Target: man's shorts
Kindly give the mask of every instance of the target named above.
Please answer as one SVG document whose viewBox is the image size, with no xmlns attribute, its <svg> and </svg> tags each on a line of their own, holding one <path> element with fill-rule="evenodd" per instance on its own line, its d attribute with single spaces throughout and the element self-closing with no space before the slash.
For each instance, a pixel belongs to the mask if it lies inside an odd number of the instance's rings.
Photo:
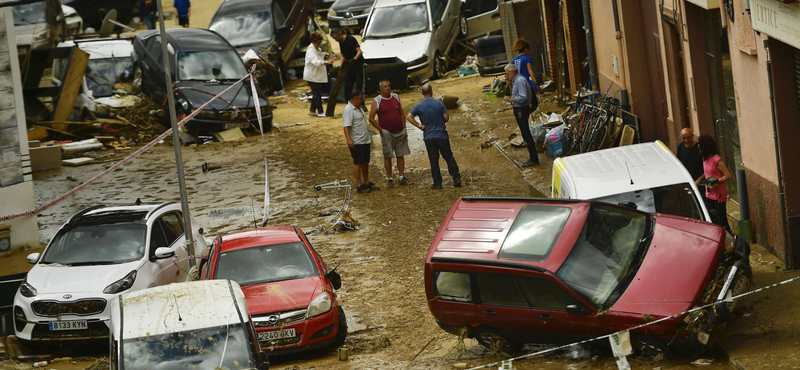
<svg viewBox="0 0 800 370">
<path fill-rule="evenodd" d="M 407 132 L 404 127 L 401 131 L 394 133 L 387 130 L 382 130 L 381 139 L 383 151 L 383 157 L 386 158 L 403 157 L 410 154 L 407 138 Z"/>
<path fill-rule="evenodd" d="M 370 161 L 370 154 L 371 148 L 370 144 L 356 144 L 353 148 L 349 148 L 352 156 L 354 165 L 368 164 Z"/>
<path fill-rule="evenodd" d="M 189 17 L 187 16 L 179 16 L 178 18 L 178 22 L 180 26 L 189 25 Z"/>
</svg>

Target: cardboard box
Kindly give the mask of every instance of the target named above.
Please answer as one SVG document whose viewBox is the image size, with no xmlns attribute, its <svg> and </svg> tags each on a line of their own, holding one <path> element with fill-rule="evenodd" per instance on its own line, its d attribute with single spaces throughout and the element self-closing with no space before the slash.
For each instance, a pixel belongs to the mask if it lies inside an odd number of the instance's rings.
<svg viewBox="0 0 800 370">
<path fill-rule="evenodd" d="M 51 169 L 60 168 L 62 159 L 62 147 L 57 145 L 55 146 L 51 146 L 35 147 L 29 148 L 30 156 L 31 168 L 33 172 L 43 171 Z"/>
</svg>

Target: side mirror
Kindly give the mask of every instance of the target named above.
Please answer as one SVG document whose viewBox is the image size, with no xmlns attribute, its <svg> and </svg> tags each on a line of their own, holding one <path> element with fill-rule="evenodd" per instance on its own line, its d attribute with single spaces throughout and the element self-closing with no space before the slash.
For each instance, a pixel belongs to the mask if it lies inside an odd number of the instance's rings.
<svg viewBox="0 0 800 370">
<path fill-rule="evenodd" d="M 172 257 L 175 255 L 175 252 L 169 248 L 164 247 L 160 247 L 156 249 L 155 254 L 156 259 L 164 259 Z"/>
<path fill-rule="evenodd" d="M 40 257 L 40 253 L 30 253 L 26 258 L 27 262 L 31 264 L 36 264 L 38 261 Z"/>
<path fill-rule="evenodd" d="M 566 312 L 570 314 L 575 315 L 582 316 L 588 314 L 588 312 L 583 306 L 579 305 L 573 305 L 575 304 L 566 306 Z"/>
<path fill-rule="evenodd" d="M 336 273 L 335 268 L 329 272 L 324 276 L 328 279 L 329 279 L 335 291 L 341 288 L 342 284 L 341 280 L 341 276 L 340 276 L 337 271 Z"/>
</svg>

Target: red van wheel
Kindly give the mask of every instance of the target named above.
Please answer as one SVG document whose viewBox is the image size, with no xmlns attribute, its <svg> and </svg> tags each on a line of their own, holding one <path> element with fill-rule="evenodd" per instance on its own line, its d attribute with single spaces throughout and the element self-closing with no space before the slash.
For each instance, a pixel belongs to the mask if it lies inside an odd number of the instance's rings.
<svg viewBox="0 0 800 370">
<path fill-rule="evenodd" d="M 659 358 L 666 360 L 671 358 L 673 354 L 672 350 L 667 345 L 664 341 L 656 337 L 645 335 L 636 335 L 631 337 L 633 348 L 635 353 L 642 356 L 654 359 Z"/>
<path fill-rule="evenodd" d="M 481 345 L 491 350 L 508 354 L 512 354 L 520 352 L 522 348 L 522 344 L 516 341 L 511 340 L 494 329 L 487 327 L 479 327 L 474 329 L 473 336 Z"/>
</svg>

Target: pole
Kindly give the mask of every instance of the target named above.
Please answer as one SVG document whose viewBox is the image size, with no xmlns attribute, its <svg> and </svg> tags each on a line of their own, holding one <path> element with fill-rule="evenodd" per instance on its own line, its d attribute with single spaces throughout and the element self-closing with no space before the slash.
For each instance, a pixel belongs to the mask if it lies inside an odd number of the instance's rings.
<svg viewBox="0 0 800 370">
<path fill-rule="evenodd" d="M 184 221 L 184 231 L 187 242 L 190 268 L 195 266 L 195 258 L 194 243 L 191 220 L 186 192 L 180 144 L 180 140 L 176 124 L 177 123 L 171 69 L 169 61 L 168 45 L 165 28 L 162 5 L 160 0 L 156 0 L 162 48 L 164 74 L 165 76 L 168 103 L 167 103 L 172 131 L 176 162 L 177 173 L 181 200 L 181 205 Z"/>
</svg>

